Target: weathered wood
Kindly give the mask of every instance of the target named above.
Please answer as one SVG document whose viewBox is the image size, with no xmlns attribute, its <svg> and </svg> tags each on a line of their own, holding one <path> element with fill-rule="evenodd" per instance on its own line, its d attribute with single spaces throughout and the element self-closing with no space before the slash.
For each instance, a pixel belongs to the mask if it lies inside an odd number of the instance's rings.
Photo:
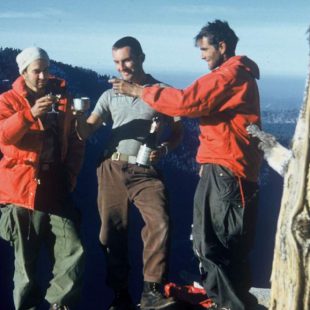
<svg viewBox="0 0 310 310">
<path fill-rule="evenodd" d="M 275 310 L 310 310 L 310 304 L 310 204 L 309 206 L 310 198 L 310 88 L 309 84 L 310 76 L 310 67 L 306 86 L 304 100 L 300 113 L 292 143 L 293 156 L 289 163 L 287 171 L 284 177 L 284 187 L 277 229 L 275 248 L 271 280 L 271 294 L 270 309 Z"/>
<path fill-rule="evenodd" d="M 270 167 L 282 176 L 286 173 L 288 164 L 291 159 L 293 154 L 292 151 L 286 148 L 279 143 L 274 136 L 264 131 L 260 130 L 258 126 L 254 124 L 250 124 L 246 129 L 251 136 L 259 139 L 260 141 L 257 147 L 264 152 L 264 158 L 267 162 Z"/>
</svg>

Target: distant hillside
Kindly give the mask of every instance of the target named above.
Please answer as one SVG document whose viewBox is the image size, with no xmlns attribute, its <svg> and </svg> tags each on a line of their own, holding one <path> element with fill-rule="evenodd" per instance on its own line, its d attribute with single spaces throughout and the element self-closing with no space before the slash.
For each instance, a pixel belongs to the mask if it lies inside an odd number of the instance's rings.
<svg viewBox="0 0 310 310">
<path fill-rule="evenodd" d="M 68 83 L 69 90 L 75 96 L 87 96 L 91 98 L 92 107 L 95 104 L 98 98 L 106 89 L 110 88 L 107 75 L 100 75 L 94 71 L 80 67 L 76 67 L 52 60 L 51 63 L 51 73 L 56 76 L 65 79 Z M 199 132 L 197 119 L 184 119 L 183 122 L 185 129 L 183 143 L 179 146 L 177 150 L 168 155 L 160 164 L 166 169 L 171 168 L 194 173 L 198 170 L 195 160 L 196 151 L 199 143 L 198 138 Z M 262 111 L 263 129 L 274 134 L 283 144 L 288 145 L 293 134 L 298 113 L 297 109 L 292 108 L 289 110 L 266 110 Z M 0 93 L 11 87 L 11 84 L 19 75 L 16 63 L 16 56 L 20 51 L 16 49 L 8 48 L 0 48 Z M 89 147 L 92 153 L 100 153 L 105 144 L 108 139 L 108 131 L 107 129 L 96 132 L 88 142 Z"/>
<path fill-rule="evenodd" d="M 180 271 L 185 270 L 193 273 L 197 272 L 197 261 L 193 258 L 192 247 L 189 237 L 191 233 L 192 215 L 192 203 L 196 185 L 198 180 L 197 172 L 198 166 L 194 160 L 199 142 L 198 120 L 184 118 L 183 123 L 185 128 L 183 142 L 175 151 L 170 153 L 160 163 L 169 196 L 169 210 L 172 224 L 171 249 L 170 280 L 181 284 L 185 284 Z M 103 250 L 99 247 L 98 236 L 100 226 L 96 202 L 97 192 L 97 185 L 96 170 L 98 158 L 109 139 L 109 130 L 101 128 L 88 140 L 85 161 L 79 177 L 78 184 L 73 196 L 76 205 L 82 215 L 82 221 L 81 232 L 85 247 L 86 258 L 85 269 L 85 282 L 80 304 L 76 309 L 105 309 L 111 297 L 110 292 L 105 285 L 103 280 L 105 276 Z M 260 185 L 261 189 L 257 228 L 257 237 L 252 256 L 254 287 L 269 287 L 270 276 L 277 217 L 282 191 L 282 178 L 264 164 L 261 170 Z M 57 76 L 64 78 L 68 81 L 70 91 L 77 96 L 85 95 L 90 97 L 93 105 L 101 93 L 110 86 L 107 82 L 108 77 L 87 69 L 75 67 L 58 62 L 52 61 L 52 72 Z M 141 288 L 142 243 L 139 237 L 143 222 L 134 208 L 129 208 L 130 216 L 134 224 L 129 231 L 129 238 L 132 242 L 129 251 L 132 264 L 131 277 L 133 299 L 137 301 L 140 296 Z M 272 133 L 284 144 L 288 146 L 294 131 L 298 110 L 266 110 L 262 112 L 264 130 Z M 6 298 L 2 298 L 0 304 L 2 309 L 12 309 L 12 299 L 13 257 L 12 249 L 0 239 L 0 249 L 2 256 L 0 267 L 0 290 Z M 0 50 L 0 93 L 9 88 L 18 75 L 15 58 L 19 50 L 6 48 Z M 47 284 L 46 273 L 46 259 L 38 271 L 43 273 L 42 282 Z"/>
<path fill-rule="evenodd" d="M 101 75 L 91 70 L 79 67 L 76 67 L 52 60 L 51 65 L 50 72 L 57 77 L 64 78 L 68 83 L 68 87 L 71 93 L 75 96 L 88 96 L 91 100 L 93 106 L 99 97 L 106 89 L 110 88 L 110 84 L 107 82 L 109 77 L 106 75 Z M 184 125 L 186 128 L 185 132 L 184 143 L 179 147 L 177 151 L 170 154 L 162 161 L 161 165 L 168 166 L 172 168 L 177 168 L 183 171 L 188 171 L 192 172 L 197 170 L 197 165 L 195 162 L 195 155 L 198 145 L 198 128 L 196 120 L 185 120 Z M 16 57 L 20 50 L 9 48 L 0 48 L 0 93 L 10 88 L 12 83 L 19 75 L 16 62 Z M 108 138 L 108 129 L 100 130 L 94 134 L 88 142 L 88 146 L 90 151 L 94 157 L 99 156 Z"/>
<path fill-rule="evenodd" d="M 263 76 L 258 82 L 260 92 L 261 110 L 288 110 L 295 109 L 299 110 L 301 105 L 303 101 L 304 90 L 305 86 L 305 77 L 301 76 Z"/>
<path fill-rule="evenodd" d="M 92 103 L 94 104 L 103 91 L 110 88 L 110 84 L 107 82 L 109 77 L 106 75 L 100 75 L 94 71 L 80 67 L 76 67 L 52 60 L 50 70 L 51 74 L 64 79 L 68 82 L 69 91 L 75 96 L 86 96 L 90 97 Z M 9 48 L 0 48 L 0 93 L 9 88 L 11 84 L 19 75 L 16 61 L 16 57 L 20 50 Z"/>
</svg>

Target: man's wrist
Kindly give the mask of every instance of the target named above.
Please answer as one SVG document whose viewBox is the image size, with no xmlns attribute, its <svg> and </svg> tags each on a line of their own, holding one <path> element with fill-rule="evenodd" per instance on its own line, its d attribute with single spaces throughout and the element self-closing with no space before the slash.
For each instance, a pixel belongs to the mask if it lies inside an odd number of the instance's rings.
<svg viewBox="0 0 310 310">
<path fill-rule="evenodd" d="M 143 86 L 142 86 L 136 84 L 134 88 L 135 96 L 136 97 L 137 97 L 141 98 L 143 93 Z"/>
</svg>

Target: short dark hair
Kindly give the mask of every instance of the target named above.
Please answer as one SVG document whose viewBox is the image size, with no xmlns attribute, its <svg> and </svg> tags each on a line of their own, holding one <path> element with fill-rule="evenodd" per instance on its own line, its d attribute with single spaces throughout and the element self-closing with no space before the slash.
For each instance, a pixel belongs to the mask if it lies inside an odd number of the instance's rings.
<svg viewBox="0 0 310 310">
<path fill-rule="evenodd" d="M 198 41 L 199 41 L 204 37 L 208 38 L 208 42 L 216 48 L 218 48 L 220 42 L 223 41 L 226 43 L 227 47 L 227 51 L 230 55 L 235 53 L 236 46 L 239 39 L 236 35 L 235 33 L 230 27 L 226 21 L 215 20 L 214 22 L 208 22 L 208 24 L 204 26 L 196 36 L 195 39 L 195 45 L 197 46 Z"/>
<path fill-rule="evenodd" d="M 125 47 L 130 47 L 132 52 L 137 56 L 144 55 L 140 42 L 135 38 L 130 36 L 125 36 L 127 37 L 124 37 L 115 42 L 113 46 L 112 45 L 112 49 L 119 49 Z"/>
</svg>

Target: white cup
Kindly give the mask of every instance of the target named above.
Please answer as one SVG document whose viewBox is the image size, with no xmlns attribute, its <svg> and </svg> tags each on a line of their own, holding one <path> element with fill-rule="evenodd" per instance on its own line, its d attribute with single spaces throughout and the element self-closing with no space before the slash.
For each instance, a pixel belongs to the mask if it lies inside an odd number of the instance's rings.
<svg viewBox="0 0 310 310">
<path fill-rule="evenodd" d="M 89 109 L 90 105 L 90 99 L 87 97 L 83 97 L 79 98 L 74 98 L 73 101 L 73 110 L 79 112 L 84 112 Z"/>
</svg>

